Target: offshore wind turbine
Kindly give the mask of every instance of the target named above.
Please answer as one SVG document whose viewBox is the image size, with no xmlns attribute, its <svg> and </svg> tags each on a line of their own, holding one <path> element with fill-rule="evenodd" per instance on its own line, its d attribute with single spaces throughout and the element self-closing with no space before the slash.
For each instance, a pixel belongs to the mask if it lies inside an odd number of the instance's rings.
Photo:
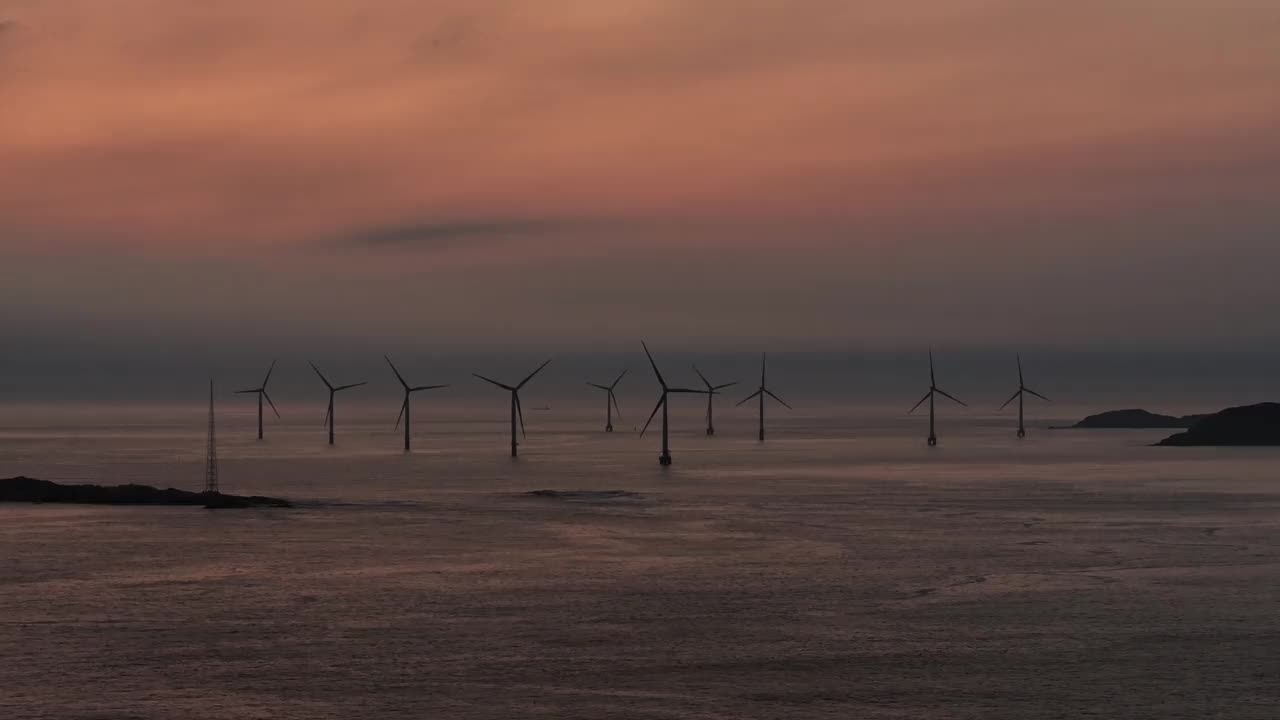
<svg viewBox="0 0 1280 720">
<path fill-rule="evenodd" d="M 214 404 L 214 383 L 211 376 L 210 382 L 208 428 L 206 460 L 206 472 L 204 494 L 219 494 L 219 477 L 216 446 L 215 413 Z"/>
<path fill-rule="evenodd" d="M 1018 399 L 1018 421 L 1017 438 L 1024 438 L 1026 435 L 1024 423 L 1024 398 L 1026 394 L 1030 394 L 1048 402 L 1050 402 L 1048 398 L 1029 388 L 1025 385 L 1022 366 L 1020 358 L 1020 353 L 1017 357 L 1018 377 L 1018 389 L 1001 408 L 1002 410 L 1010 404 L 1014 399 Z"/>
<path fill-rule="evenodd" d="M 788 404 L 768 389 L 766 385 L 766 370 L 767 360 L 766 355 L 762 352 L 762 364 L 760 385 L 756 392 L 736 404 L 740 406 L 753 399 L 758 397 L 759 401 L 759 418 L 758 441 L 762 443 L 765 439 L 765 396 L 766 394 L 781 404 L 788 409 L 793 409 Z"/>
<path fill-rule="evenodd" d="M 659 461 L 661 465 L 668 466 L 672 464 L 672 460 L 669 448 L 668 397 L 671 393 L 684 394 L 700 394 L 706 391 L 683 388 L 672 388 L 667 385 L 646 345 L 641 341 L 657 380 L 662 388 L 662 392 L 658 402 L 641 432 L 642 438 L 660 408 L 662 412 L 662 449 Z"/>
<path fill-rule="evenodd" d="M 415 386 L 411 387 L 405 380 L 389 358 L 384 353 L 384 358 L 400 383 L 404 391 L 404 396 L 399 415 L 397 419 L 396 428 L 398 428 L 402 418 L 404 422 L 404 452 L 410 452 L 410 397 L 412 393 L 423 391 L 443 388 L 449 386 L 444 384 L 438 385 Z"/>
<path fill-rule="evenodd" d="M 927 400 L 929 401 L 929 429 L 928 446 L 937 446 L 937 439 L 935 429 L 935 395 L 941 395 L 953 401 L 962 406 L 968 405 L 937 387 L 935 377 L 933 357 L 930 349 L 929 355 L 930 369 L 930 388 L 928 392 L 911 410 L 908 414 L 914 413 L 917 408 Z"/>
<path fill-rule="evenodd" d="M 614 409 L 617 409 L 619 417 L 621 415 L 616 398 L 615 389 L 623 377 L 627 374 L 627 370 L 624 369 L 617 377 L 613 383 L 607 386 L 589 382 L 587 384 L 592 387 L 605 391 L 607 393 L 606 400 L 606 408 L 607 410 L 605 432 L 612 433 L 614 429 L 612 425 L 612 418 Z"/>
<path fill-rule="evenodd" d="M 338 386 L 333 386 L 315 365 L 309 362 L 312 368 L 328 389 L 329 393 L 328 404 L 325 421 L 328 429 L 328 444 L 332 446 L 334 443 L 334 397 L 337 392 L 365 385 L 368 382 L 362 382 Z"/>
<path fill-rule="evenodd" d="M 548 359 L 519 383 L 513 386 L 502 383 L 476 373 L 471 373 L 476 377 L 487 382 L 510 392 L 511 396 L 511 457 L 518 457 L 518 440 L 516 430 L 517 417 L 519 419 L 520 433 L 526 437 L 521 404 L 518 392 L 552 360 Z"/>
<path fill-rule="evenodd" d="M 714 436 L 715 432 L 713 420 L 713 400 L 715 395 L 719 394 L 719 390 L 733 386 L 738 382 L 733 382 L 716 385 L 714 385 L 702 374 L 695 364 L 693 368 L 706 387 L 708 396 L 706 416 L 707 422 L 706 435 L 710 436 Z"/>
<path fill-rule="evenodd" d="M 263 431 L 263 399 L 265 398 L 278 419 L 280 415 L 269 396 L 266 389 L 270 378 L 276 364 L 276 360 L 273 360 L 265 377 L 260 386 L 256 388 L 238 391 L 234 394 L 257 394 L 258 408 L 258 439 L 262 440 L 264 436 Z"/>
</svg>

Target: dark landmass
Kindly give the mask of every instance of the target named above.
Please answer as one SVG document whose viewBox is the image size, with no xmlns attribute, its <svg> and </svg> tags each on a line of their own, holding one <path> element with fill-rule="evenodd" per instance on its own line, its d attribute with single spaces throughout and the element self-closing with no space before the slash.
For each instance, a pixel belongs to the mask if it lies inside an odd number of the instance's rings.
<svg viewBox="0 0 1280 720">
<path fill-rule="evenodd" d="M 1072 426 L 1065 428 L 1060 427 L 1055 429 L 1159 429 L 1188 428 L 1204 417 L 1203 415 L 1192 415 L 1180 417 L 1156 414 L 1140 409 L 1126 409 L 1106 412 L 1089 416 Z"/>
<path fill-rule="evenodd" d="M 119 486 L 66 485 L 21 476 L 7 479 L 0 479 L 0 502 L 61 503 L 124 505 L 169 505 L 200 506 L 211 509 L 262 507 L 293 507 L 288 501 L 272 497 L 197 493 L 170 488 L 161 490 L 150 486 L 132 484 Z"/>
<path fill-rule="evenodd" d="M 1280 446 L 1280 403 L 1262 403 L 1253 405 L 1234 407 L 1204 417 L 1193 425 L 1188 431 L 1171 436 L 1159 442 L 1159 446 Z"/>
</svg>

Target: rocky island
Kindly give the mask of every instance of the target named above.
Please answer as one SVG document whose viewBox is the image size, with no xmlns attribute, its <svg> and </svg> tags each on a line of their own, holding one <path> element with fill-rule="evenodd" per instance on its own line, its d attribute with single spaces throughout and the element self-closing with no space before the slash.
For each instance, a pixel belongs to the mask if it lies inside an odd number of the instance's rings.
<svg viewBox="0 0 1280 720">
<path fill-rule="evenodd" d="M 1184 432 L 1169 437 L 1159 442 L 1159 446 L 1280 446 L 1280 403 L 1269 402 L 1245 406 L 1233 407 L 1211 415 L 1205 416 Z"/>
<path fill-rule="evenodd" d="M 218 493 L 197 493 L 170 488 L 160 489 L 144 485 L 101 486 L 89 484 L 67 485 L 20 476 L 14 478 L 0 479 L 0 502 L 103 504 L 110 505 L 166 505 L 199 506 L 210 509 L 221 509 L 263 507 L 292 507 L 291 503 L 283 499 L 261 496 L 241 496 Z"/>
<path fill-rule="evenodd" d="M 1053 429 L 1160 429 L 1189 428 L 1204 415 L 1177 416 L 1161 415 L 1141 409 L 1127 409 L 1106 412 L 1089 416 L 1072 426 L 1055 428 Z"/>
</svg>

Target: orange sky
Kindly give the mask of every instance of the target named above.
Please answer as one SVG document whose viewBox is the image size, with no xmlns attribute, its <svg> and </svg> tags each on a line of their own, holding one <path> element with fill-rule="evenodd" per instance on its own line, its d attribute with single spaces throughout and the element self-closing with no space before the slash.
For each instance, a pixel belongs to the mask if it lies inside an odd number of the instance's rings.
<svg viewBox="0 0 1280 720">
<path fill-rule="evenodd" d="M 767 269 L 790 262 L 792 279 L 769 292 L 831 288 L 791 316 L 781 311 L 773 335 L 819 333 L 805 318 L 879 296 L 840 295 L 842 284 L 892 284 L 868 273 L 877 264 L 905 273 L 918 252 L 975 273 L 1017 253 L 1033 272 L 1132 263 L 1174 241 L 1173 257 L 1195 269 L 1198 238 L 1243 264 L 1225 269 L 1224 291 L 1238 291 L 1238 275 L 1273 257 L 1264 238 L 1280 227 L 1280 4 L 1243 0 L 943 0 L 927 3 L 833 0 L 379 0 L 111 0 L 0 0 L 0 246 L 24 298 L 60 294 L 66 277 L 42 275 L 50 257 L 144 263 L 172 275 L 197 258 L 254 258 L 245 272 L 277 273 L 310 301 L 334 268 L 363 274 L 351 293 L 367 299 L 396 288 L 425 303 L 451 296 L 424 294 L 407 275 L 462 271 L 500 285 L 521 266 L 553 275 L 525 301 L 548 328 L 565 316 L 553 296 L 580 282 L 583 299 L 605 292 L 590 280 L 627 257 L 640 264 L 667 253 L 693 253 L 690 262 L 731 252 L 745 274 L 715 285 L 740 301 L 756 293 Z M 107 323 L 74 294 L 49 305 L 49 313 Z M 1082 335 L 1089 319 L 1055 306 L 1041 311 Z M 75 285 L 111 293 L 113 279 L 89 271 Z M 155 302 L 124 293 L 118 312 L 125 317 Z M 1186 278 L 1174 273 L 1158 291 L 1174 303 Z M 982 295 L 959 291 L 980 323 Z M 900 298 L 895 321 L 924 312 Z M 895 340 L 887 328 L 843 328 Z M 588 312 L 555 328 L 567 336 Z M 725 337 L 755 337 L 741 323 Z M 809 262 L 779 261 L 801 248 Z M 733 325 L 731 308 L 714 316 Z"/>
</svg>

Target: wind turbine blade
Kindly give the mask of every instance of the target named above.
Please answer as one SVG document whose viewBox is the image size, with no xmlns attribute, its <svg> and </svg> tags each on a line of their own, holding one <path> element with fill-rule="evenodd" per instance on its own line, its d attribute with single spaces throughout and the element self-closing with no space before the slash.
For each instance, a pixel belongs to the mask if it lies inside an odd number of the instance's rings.
<svg viewBox="0 0 1280 720">
<path fill-rule="evenodd" d="M 610 385 L 610 389 L 614 389 L 625 375 L 627 374 L 628 370 L 624 369 L 617 377 L 614 382 Z"/>
<path fill-rule="evenodd" d="M 550 358 L 541 365 L 517 385 L 517 389 L 522 388 L 526 384 L 544 368 L 548 365 L 551 360 Z"/>
<path fill-rule="evenodd" d="M 757 390 L 757 391 L 736 404 L 736 406 L 740 406 L 753 399 L 754 399 L 761 394 L 762 390 Z"/>
<path fill-rule="evenodd" d="M 262 389 L 248 389 L 236 391 L 232 394 L 248 394 L 262 392 Z"/>
<path fill-rule="evenodd" d="M 1007 406 L 1015 400 L 1022 394 L 1023 390 L 1019 388 L 1000 408 L 1001 410 L 1005 409 Z"/>
<path fill-rule="evenodd" d="M 963 406 L 967 407 L 967 404 L 959 400 L 953 396 L 940 389 L 935 389 L 936 392 L 953 401 Z"/>
<path fill-rule="evenodd" d="M 620 407 L 617 400 L 616 395 L 611 389 L 609 392 L 609 396 L 613 403 L 616 411 L 619 416 L 619 419 L 621 419 L 621 412 Z"/>
<path fill-rule="evenodd" d="M 789 409 L 793 409 L 791 406 L 769 390 L 765 389 L 764 392 L 787 408 Z"/>
<path fill-rule="evenodd" d="M 669 393 L 690 394 L 713 394 L 706 390 L 683 388 L 669 388 L 665 391 Z"/>
<path fill-rule="evenodd" d="M 522 436 L 527 439 L 527 433 L 525 429 L 525 424 L 523 419 L 522 406 L 518 393 L 514 394 L 518 418 L 520 425 Z"/>
<path fill-rule="evenodd" d="M 603 390 L 607 392 L 610 391 L 610 388 L 606 386 L 590 382 L 585 383 L 592 387 Z"/>
<path fill-rule="evenodd" d="M 484 376 L 472 372 L 473 376 L 496 386 L 508 391 L 514 391 L 516 388 L 499 382 Z"/>
<path fill-rule="evenodd" d="M 1021 387 L 1024 385 L 1023 372 L 1022 366 L 1020 358 L 1020 353 L 1017 356 L 1017 362 L 1019 381 L 1019 386 Z"/>
<path fill-rule="evenodd" d="M 408 389 L 409 392 L 414 392 L 438 389 L 449 387 L 449 384 L 442 384 L 438 385 L 434 385 L 420 386 L 409 388 Z"/>
<path fill-rule="evenodd" d="M 325 418 L 321 426 L 327 426 L 329 422 L 331 407 L 327 405 Z"/>
<path fill-rule="evenodd" d="M 1024 391 L 1041 399 L 1047 402 L 1052 402 L 1051 400 L 1037 392 L 1029 388 L 1023 388 Z"/>
<path fill-rule="evenodd" d="M 693 368 L 698 376 L 710 391 L 715 389 L 712 385 L 700 371 L 695 364 Z"/>
<path fill-rule="evenodd" d="M 930 348 L 929 353 L 930 381 L 931 387 L 935 386 L 936 384 L 933 355 L 932 356 L 932 351 Z"/>
<path fill-rule="evenodd" d="M 933 391 L 932 388 L 928 393 L 909 410 L 908 414 L 912 414 L 917 409 L 932 395 Z"/>
<path fill-rule="evenodd" d="M 275 414 L 280 419 L 280 414 L 274 405 L 269 395 L 264 389 L 262 392 L 263 397 L 265 398 Z"/>
<path fill-rule="evenodd" d="M 402 386 L 408 391 L 409 386 L 387 355 L 384 354 L 384 358 L 393 371 L 393 372 Z"/>
<path fill-rule="evenodd" d="M 333 386 L 315 365 L 309 361 L 309 365 L 310 365 L 317 375 L 327 387 L 331 390 L 333 389 Z"/>
<path fill-rule="evenodd" d="M 273 371 L 275 366 L 276 366 L 277 360 L 273 359 L 268 371 L 261 386 L 265 390 Z"/>
<path fill-rule="evenodd" d="M 660 398 L 653 411 L 646 422 L 639 436 L 643 437 L 644 435 L 659 409 L 661 409 L 666 400 L 666 394 L 664 393 Z"/>
<path fill-rule="evenodd" d="M 762 362 L 761 385 L 762 389 L 766 384 L 766 375 L 767 357 L 766 353 L 762 353 Z"/>
<path fill-rule="evenodd" d="M 397 419 L 394 429 L 398 429 L 399 425 L 407 407 L 409 400 L 407 394 L 402 403 Z"/>
<path fill-rule="evenodd" d="M 642 346 L 645 351 L 652 368 L 661 386 L 665 389 L 666 385 L 665 381 L 658 368 L 646 344 L 642 340 Z"/>
<path fill-rule="evenodd" d="M 335 392 L 362 386 L 367 384 L 367 382 L 361 382 L 357 383 L 340 386 L 333 389 Z"/>
<path fill-rule="evenodd" d="M 724 383 L 726 384 L 717 385 L 711 388 L 712 391 L 716 391 L 733 386 L 739 384 L 735 381 L 736 382 Z"/>
</svg>

